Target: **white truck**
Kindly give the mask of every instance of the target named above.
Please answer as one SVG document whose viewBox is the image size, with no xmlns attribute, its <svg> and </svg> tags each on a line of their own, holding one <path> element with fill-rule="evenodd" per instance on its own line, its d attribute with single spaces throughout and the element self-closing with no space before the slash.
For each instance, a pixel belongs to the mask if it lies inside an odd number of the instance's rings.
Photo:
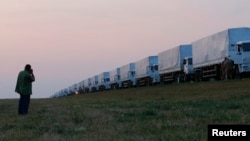
<svg viewBox="0 0 250 141">
<path fill-rule="evenodd" d="M 73 95 L 78 94 L 78 84 L 74 84 L 70 86 L 69 86 L 68 90 L 69 88 L 69 94 L 67 95 Z"/>
<path fill-rule="evenodd" d="M 166 50 L 162 52 L 158 53 L 159 63 L 159 74 L 161 79 L 161 83 L 178 82 L 178 83 L 184 81 L 191 79 L 192 79 L 193 75 L 192 55 L 192 48 L 191 44 L 186 44 L 188 45 L 180 45 L 176 47 Z"/>
<path fill-rule="evenodd" d="M 91 78 L 88 78 L 82 81 L 84 81 L 84 93 L 87 93 L 91 91 L 91 87 L 92 83 Z"/>
<path fill-rule="evenodd" d="M 98 75 L 94 75 L 96 76 L 91 77 L 91 83 L 90 92 L 94 92 L 99 90 L 99 84 L 98 79 Z"/>
<path fill-rule="evenodd" d="M 148 85 L 152 85 L 160 82 L 160 77 L 158 71 L 158 56 L 151 56 L 147 57 L 135 62 L 135 67 L 136 85 L 139 86 Z"/>
<path fill-rule="evenodd" d="M 111 89 L 117 89 L 121 87 L 120 72 L 120 68 L 117 68 L 111 71 L 110 72 L 110 81 Z"/>
<path fill-rule="evenodd" d="M 100 90 L 106 90 L 111 88 L 110 85 L 110 73 L 108 72 L 104 72 L 98 75 L 99 89 Z"/>
<path fill-rule="evenodd" d="M 121 76 L 121 87 L 129 87 L 136 86 L 135 70 L 135 63 L 130 63 L 125 65 L 121 67 L 120 68 L 121 74 L 120 78 Z"/>
<path fill-rule="evenodd" d="M 83 80 L 79 82 L 78 85 L 78 92 L 79 94 L 83 94 L 85 91 L 84 92 L 85 85 L 88 83 L 85 84 L 84 80 Z"/>
<path fill-rule="evenodd" d="M 195 70 L 196 78 L 198 80 L 207 80 L 210 78 L 221 79 L 222 75 L 221 64 L 226 56 L 227 57 L 234 62 L 234 72 L 235 76 L 246 73 L 250 72 L 250 28 L 243 27 L 241 28 L 231 28 L 209 36 L 196 41 L 192 43 L 193 59 L 193 66 Z"/>
</svg>

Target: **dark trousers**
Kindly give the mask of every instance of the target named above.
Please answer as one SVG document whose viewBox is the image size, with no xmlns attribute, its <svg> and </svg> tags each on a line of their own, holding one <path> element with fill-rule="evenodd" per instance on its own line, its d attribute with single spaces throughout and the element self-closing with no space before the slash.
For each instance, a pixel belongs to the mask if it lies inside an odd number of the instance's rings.
<svg viewBox="0 0 250 141">
<path fill-rule="evenodd" d="M 26 95 L 20 94 L 19 104 L 18 109 L 18 113 L 19 115 L 23 115 L 28 114 L 28 110 L 30 102 L 30 95 Z"/>
</svg>

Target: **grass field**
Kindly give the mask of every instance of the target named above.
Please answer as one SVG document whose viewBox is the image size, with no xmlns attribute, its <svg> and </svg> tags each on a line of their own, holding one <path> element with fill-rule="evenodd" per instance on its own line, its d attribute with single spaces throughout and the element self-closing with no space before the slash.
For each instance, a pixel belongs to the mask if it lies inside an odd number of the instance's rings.
<svg viewBox="0 0 250 141">
<path fill-rule="evenodd" d="M 3 141 L 95 141 L 189 141 L 207 141 L 207 124 L 250 124 L 250 79 L 244 80 L 237 80 L 213 82 L 192 83 L 163 85 L 119 90 L 115 90 L 67 97 L 56 99 L 32 99 L 30 105 L 29 114 L 26 116 L 17 116 L 17 99 L 0 100 L 0 140 Z"/>
</svg>

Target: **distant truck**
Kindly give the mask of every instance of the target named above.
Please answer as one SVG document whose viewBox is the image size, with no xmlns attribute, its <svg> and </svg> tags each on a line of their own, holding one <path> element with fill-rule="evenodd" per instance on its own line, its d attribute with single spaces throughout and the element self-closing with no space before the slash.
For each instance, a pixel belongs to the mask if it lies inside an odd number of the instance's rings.
<svg viewBox="0 0 250 141">
<path fill-rule="evenodd" d="M 104 72 L 98 75 L 98 79 L 99 85 L 98 83 L 99 87 L 99 90 L 107 90 L 111 88 L 110 83 L 110 73 L 108 72 Z"/>
<path fill-rule="evenodd" d="M 67 88 L 63 89 L 62 89 L 60 93 L 62 96 L 67 96 L 69 93 Z"/>
<path fill-rule="evenodd" d="M 87 78 L 89 79 L 85 79 L 84 82 L 84 93 L 87 93 L 91 91 L 91 85 L 92 83 L 91 78 Z"/>
<path fill-rule="evenodd" d="M 120 68 L 117 68 L 111 71 L 110 72 L 110 81 L 111 89 L 117 89 L 121 87 L 121 78 L 120 80 L 121 73 Z"/>
<path fill-rule="evenodd" d="M 158 71 L 158 56 L 150 56 L 145 58 L 144 58 L 136 62 L 135 63 L 136 68 L 135 66 L 136 85 L 139 86 L 148 85 L 152 85 L 160 82 L 160 77 Z"/>
<path fill-rule="evenodd" d="M 189 80 L 191 80 L 193 76 L 192 54 L 192 48 L 191 44 L 186 44 L 188 45 L 180 45 L 176 47 L 166 50 L 162 52 L 158 53 L 159 65 L 159 73 L 161 81 L 161 83 L 178 82 Z"/>
<path fill-rule="evenodd" d="M 209 36 L 196 41 L 192 43 L 193 59 L 193 66 L 195 70 L 197 80 L 207 80 L 211 78 L 221 79 L 222 77 L 221 65 L 225 57 L 227 57 L 234 62 L 234 72 L 235 76 L 246 73 L 250 73 L 250 28 L 231 28 Z"/>
<path fill-rule="evenodd" d="M 83 80 L 79 82 L 77 88 L 78 86 L 78 92 L 79 94 L 83 94 L 84 92 L 84 80 Z"/>
<path fill-rule="evenodd" d="M 121 67 L 120 66 L 121 76 L 121 87 L 125 88 L 126 87 L 131 87 L 136 86 L 135 70 L 135 63 L 130 63 L 125 65 Z"/>
<path fill-rule="evenodd" d="M 91 77 L 91 85 L 90 92 L 94 92 L 99 90 L 99 84 L 98 79 L 98 75 L 94 75 L 96 76 Z"/>
<path fill-rule="evenodd" d="M 78 94 L 78 87 L 77 86 L 79 85 L 76 84 L 71 85 L 68 89 L 69 89 L 69 94 L 67 95 L 73 95 Z"/>
</svg>

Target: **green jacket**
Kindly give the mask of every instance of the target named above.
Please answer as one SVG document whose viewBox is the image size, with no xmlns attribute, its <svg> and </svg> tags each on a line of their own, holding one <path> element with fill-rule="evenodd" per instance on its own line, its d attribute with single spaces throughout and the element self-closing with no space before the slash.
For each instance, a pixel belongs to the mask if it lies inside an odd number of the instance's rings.
<svg viewBox="0 0 250 141">
<path fill-rule="evenodd" d="M 18 76 L 16 85 L 15 92 L 19 93 L 20 94 L 27 95 L 31 95 L 32 93 L 32 82 L 36 81 L 35 80 L 35 79 L 34 75 L 32 75 L 27 71 L 23 70 L 25 71 L 21 71 Z"/>
</svg>

